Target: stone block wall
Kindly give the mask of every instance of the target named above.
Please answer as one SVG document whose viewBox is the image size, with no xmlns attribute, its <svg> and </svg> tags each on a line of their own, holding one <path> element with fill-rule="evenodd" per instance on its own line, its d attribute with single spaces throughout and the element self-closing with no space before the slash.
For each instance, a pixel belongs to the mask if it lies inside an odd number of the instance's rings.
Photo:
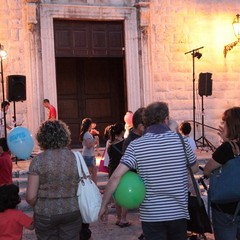
<svg viewBox="0 0 240 240">
<path fill-rule="evenodd" d="M 34 123 L 39 122 L 43 119 L 44 110 L 41 105 L 43 83 L 41 79 L 41 56 L 40 33 L 34 28 L 40 24 L 37 16 L 40 4 L 85 5 L 130 7 L 139 2 L 149 7 L 148 12 L 142 12 L 146 19 L 140 19 L 142 31 L 148 39 L 148 47 L 141 50 L 150 57 L 148 62 L 151 79 L 147 79 L 151 86 L 147 86 L 147 91 L 143 91 L 147 104 L 151 101 L 162 100 L 169 103 L 171 115 L 179 123 L 184 120 L 192 120 L 193 95 L 192 56 L 184 53 L 201 46 L 202 59 L 195 58 L 195 73 L 196 121 L 201 122 L 202 115 L 201 108 L 201 98 L 198 94 L 198 80 L 200 72 L 211 72 L 213 81 L 212 96 L 204 97 L 204 115 L 206 124 L 217 128 L 222 114 L 225 109 L 239 104 L 240 72 L 239 50 L 240 44 L 227 53 L 226 59 L 223 53 L 224 46 L 236 40 L 231 24 L 240 6 L 239 0 L 207 0 L 203 1 L 195 0 L 152 0 L 148 1 L 120 0 L 61 0 L 57 1 L 49 0 L 6 0 L 1 3 L 0 42 L 8 53 L 8 58 L 3 62 L 5 90 L 6 88 L 6 76 L 14 74 L 27 75 L 27 101 L 16 103 L 17 113 L 17 118 L 24 119 L 23 125 L 27 127 L 32 131 L 36 130 Z M 219 143 L 216 132 L 210 129 L 206 129 L 206 136 L 215 143 Z M 8 117 L 10 122 L 13 112 L 12 103 Z M 201 136 L 201 126 L 197 125 L 197 136 Z M 32 110 L 37 113 L 33 117 Z M 35 94 L 39 99 L 33 99 Z M 145 20 L 149 17 L 149 22 Z"/>
<path fill-rule="evenodd" d="M 171 110 L 171 114 L 179 123 L 188 119 L 193 119 L 193 62 L 191 53 L 185 54 L 186 52 L 204 46 L 200 51 L 203 57 L 199 59 L 195 58 L 195 77 L 196 121 L 202 122 L 201 98 L 198 94 L 198 85 L 199 73 L 204 72 L 211 72 L 213 81 L 212 96 L 204 97 L 204 114 L 205 124 L 217 128 L 221 120 L 221 115 L 225 109 L 234 106 L 239 105 L 240 99 L 239 95 L 240 81 L 240 63 L 239 59 L 240 55 L 240 44 L 227 53 L 226 59 L 223 54 L 224 46 L 236 40 L 232 27 L 232 22 L 240 6 L 240 1 L 196 1 L 183 0 L 175 1 L 164 0 L 162 1 L 151 1 L 150 8 L 150 14 L 151 18 L 150 22 L 151 52 L 151 57 L 153 77 L 152 81 L 155 100 L 164 100 L 168 102 Z M 206 134 L 208 138 L 216 144 L 220 144 L 216 132 L 206 128 Z M 196 128 L 197 136 L 201 136 L 201 125 Z"/>
</svg>

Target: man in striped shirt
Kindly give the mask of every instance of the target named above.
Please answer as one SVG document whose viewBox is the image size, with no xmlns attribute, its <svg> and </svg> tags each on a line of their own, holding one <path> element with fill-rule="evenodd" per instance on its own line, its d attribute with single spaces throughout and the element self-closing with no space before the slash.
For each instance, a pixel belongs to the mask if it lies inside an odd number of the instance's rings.
<svg viewBox="0 0 240 240">
<path fill-rule="evenodd" d="M 184 149 L 179 136 L 176 132 L 171 131 L 168 126 L 169 114 L 168 104 L 162 102 L 154 102 L 146 107 L 143 114 L 143 119 L 146 129 L 145 135 L 131 142 L 124 154 L 118 167 L 114 172 L 109 181 L 106 191 L 104 195 L 101 209 L 99 213 L 100 220 L 104 219 L 107 209 L 107 205 L 119 182 L 122 175 L 131 169 L 137 169 L 138 173 L 144 181 L 146 189 L 146 195 L 144 200 L 140 207 L 140 218 L 142 225 L 144 235 L 147 240 L 186 240 L 187 236 L 187 219 L 189 218 L 188 209 L 187 171 Z M 186 150 L 189 160 L 193 172 L 198 172 L 198 167 L 195 155 L 192 151 L 187 141 L 184 139 Z"/>
</svg>

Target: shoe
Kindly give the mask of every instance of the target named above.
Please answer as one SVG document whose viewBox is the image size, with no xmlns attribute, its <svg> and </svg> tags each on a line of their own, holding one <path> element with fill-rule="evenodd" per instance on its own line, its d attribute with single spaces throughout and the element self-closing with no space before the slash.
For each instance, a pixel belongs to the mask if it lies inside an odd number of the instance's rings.
<svg viewBox="0 0 240 240">
<path fill-rule="evenodd" d="M 123 228 L 131 226 L 131 224 L 129 222 L 123 223 L 120 222 L 118 225 L 119 227 Z"/>
<path fill-rule="evenodd" d="M 144 234 L 143 233 L 137 238 L 140 240 L 145 240 Z"/>
</svg>

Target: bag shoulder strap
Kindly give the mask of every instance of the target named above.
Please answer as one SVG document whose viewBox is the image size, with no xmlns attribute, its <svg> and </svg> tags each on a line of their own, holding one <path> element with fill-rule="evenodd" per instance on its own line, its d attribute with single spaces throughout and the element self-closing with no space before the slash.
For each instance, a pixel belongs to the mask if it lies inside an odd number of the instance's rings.
<svg viewBox="0 0 240 240">
<path fill-rule="evenodd" d="M 123 155 L 122 151 L 119 150 L 115 145 L 115 144 L 110 145 L 119 153 L 122 155 Z"/>
<path fill-rule="evenodd" d="M 88 169 L 84 160 L 80 152 L 78 151 L 73 151 L 74 154 L 77 162 L 78 171 L 80 178 L 83 178 L 84 177 L 83 174 L 84 173 L 86 177 L 90 176 Z"/>
<path fill-rule="evenodd" d="M 187 154 L 186 150 L 185 143 L 181 134 L 179 132 L 178 134 L 183 146 L 185 156 L 187 164 L 187 168 L 191 177 L 191 178 L 194 188 L 197 198 L 199 206 L 202 206 L 203 203 L 202 202 L 200 194 L 195 178 L 191 168 L 189 160 Z"/>
<path fill-rule="evenodd" d="M 235 158 L 236 157 L 240 155 L 240 150 L 238 145 L 236 141 L 228 141 L 232 148 L 232 150 Z"/>
</svg>

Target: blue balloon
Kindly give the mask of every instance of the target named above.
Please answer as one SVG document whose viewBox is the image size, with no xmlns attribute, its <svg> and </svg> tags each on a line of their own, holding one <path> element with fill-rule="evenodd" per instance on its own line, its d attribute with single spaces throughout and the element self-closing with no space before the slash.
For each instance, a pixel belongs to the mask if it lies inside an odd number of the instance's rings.
<svg viewBox="0 0 240 240">
<path fill-rule="evenodd" d="M 7 137 L 7 140 L 8 146 L 11 151 L 14 155 L 20 159 L 25 159 L 29 158 L 32 153 L 32 152 L 34 145 L 34 141 L 32 135 L 28 129 L 23 127 L 16 127 L 10 131 Z"/>
</svg>

